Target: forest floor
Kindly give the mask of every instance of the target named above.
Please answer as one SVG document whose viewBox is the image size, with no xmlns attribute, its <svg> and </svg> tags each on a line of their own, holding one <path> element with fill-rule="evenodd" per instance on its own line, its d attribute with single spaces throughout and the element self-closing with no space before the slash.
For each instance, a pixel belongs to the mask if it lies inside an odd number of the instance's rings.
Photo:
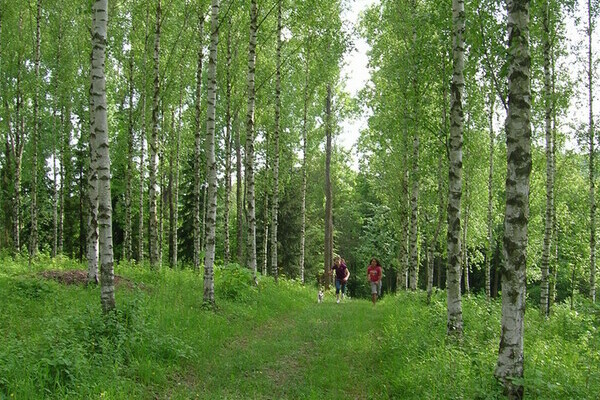
<svg viewBox="0 0 600 400">
<path fill-rule="evenodd" d="M 499 300 L 486 301 L 485 297 L 467 296 L 463 298 L 464 335 L 460 343 L 447 341 L 445 292 L 435 292 L 429 305 L 423 292 L 404 292 L 386 296 L 374 306 L 368 299 L 348 299 L 337 305 L 332 291 L 326 293 L 324 303 L 317 303 L 316 288 L 283 279 L 277 284 L 270 278 L 261 278 L 258 287 L 253 285 L 249 270 L 240 267 L 215 269 L 216 311 L 207 310 L 202 301 L 203 277 L 190 270 L 151 270 L 137 266 L 120 265 L 115 268 L 117 312 L 107 317 L 100 312 L 100 288 L 85 285 L 86 275 L 81 265 L 70 260 L 54 261 L 28 266 L 26 262 L 0 260 L 0 400 L 9 399 L 452 399 L 502 399 L 501 389 L 493 376 L 499 342 L 501 305 Z M 525 392 L 528 399 L 596 399 L 600 389 L 600 308 L 576 302 L 577 310 L 572 310 L 565 304 L 557 305 L 550 320 L 542 319 L 537 312 L 527 312 L 525 324 Z"/>
<path fill-rule="evenodd" d="M 382 392 L 380 376 L 377 371 L 377 365 L 380 361 L 380 344 L 383 321 L 390 316 L 390 309 L 382 305 L 375 305 L 363 300 L 347 300 L 337 305 L 331 296 L 322 303 L 307 304 L 304 308 L 279 315 L 254 328 L 228 339 L 201 368 L 204 374 L 199 374 L 193 382 L 193 387 L 201 393 L 210 393 L 218 398 L 251 398 L 256 395 L 261 398 L 317 399 L 330 398 L 342 398 L 359 399 L 375 398 Z"/>
</svg>

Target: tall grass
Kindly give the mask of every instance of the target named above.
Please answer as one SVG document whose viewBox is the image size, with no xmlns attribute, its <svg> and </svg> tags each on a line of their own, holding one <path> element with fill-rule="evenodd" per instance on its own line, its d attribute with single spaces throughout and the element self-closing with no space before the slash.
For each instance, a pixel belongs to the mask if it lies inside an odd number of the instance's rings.
<svg viewBox="0 0 600 400">
<path fill-rule="evenodd" d="M 26 260 L 2 259 L 0 269 L 0 399 L 62 399 L 105 398 L 115 399 L 194 398 L 291 398 L 491 399 L 502 398 L 501 389 L 493 377 L 499 337 L 500 303 L 473 296 L 463 299 L 465 334 L 461 343 L 447 343 L 445 335 L 446 318 L 445 293 L 436 293 L 428 306 L 423 293 L 400 293 L 372 306 L 368 301 L 352 300 L 336 305 L 330 292 L 324 304 L 316 304 L 316 290 L 285 279 L 276 284 L 269 278 L 262 278 L 256 288 L 248 271 L 236 265 L 216 269 L 217 312 L 203 308 L 203 278 L 192 271 L 163 269 L 157 272 L 133 265 L 120 264 L 114 272 L 125 279 L 117 288 L 117 313 L 104 317 L 101 312 L 99 288 L 63 284 L 41 277 L 41 271 L 83 269 L 78 263 L 67 259 L 51 260 L 43 257 L 29 266 Z M 600 392 L 599 308 L 581 301 L 575 312 L 560 304 L 547 321 L 532 309 L 526 314 L 525 361 L 525 385 L 527 398 L 597 399 Z"/>
</svg>

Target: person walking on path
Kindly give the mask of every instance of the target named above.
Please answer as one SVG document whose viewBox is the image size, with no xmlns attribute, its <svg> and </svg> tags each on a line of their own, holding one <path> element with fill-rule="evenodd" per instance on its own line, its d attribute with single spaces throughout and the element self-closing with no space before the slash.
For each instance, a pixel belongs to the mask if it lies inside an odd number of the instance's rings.
<svg viewBox="0 0 600 400">
<path fill-rule="evenodd" d="M 371 289 L 372 301 L 374 305 L 377 300 L 380 285 L 381 285 L 382 274 L 382 270 L 381 266 L 379 262 L 376 258 L 372 258 L 369 265 L 367 269 L 367 277 L 370 284 Z"/>
<path fill-rule="evenodd" d="M 345 261 L 338 256 L 335 256 L 333 262 L 332 270 L 335 270 L 335 282 L 337 303 L 340 303 L 340 291 L 341 293 L 341 299 L 343 300 L 345 294 L 347 282 L 350 275 L 350 273 L 345 263 Z"/>
</svg>

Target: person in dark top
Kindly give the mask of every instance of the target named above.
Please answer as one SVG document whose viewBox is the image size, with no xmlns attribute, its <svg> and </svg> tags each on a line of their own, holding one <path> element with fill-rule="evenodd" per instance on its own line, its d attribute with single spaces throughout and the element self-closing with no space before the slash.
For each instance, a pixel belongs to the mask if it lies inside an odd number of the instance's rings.
<svg viewBox="0 0 600 400">
<path fill-rule="evenodd" d="M 350 273 L 345 263 L 345 261 L 338 256 L 336 256 L 333 261 L 332 270 L 335 270 L 335 282 L 337 303 L 340 303 L 340 291 L 341 293 L 341 299 L 343 300 L 346 290 L 346 286 Z"/>
</svg>

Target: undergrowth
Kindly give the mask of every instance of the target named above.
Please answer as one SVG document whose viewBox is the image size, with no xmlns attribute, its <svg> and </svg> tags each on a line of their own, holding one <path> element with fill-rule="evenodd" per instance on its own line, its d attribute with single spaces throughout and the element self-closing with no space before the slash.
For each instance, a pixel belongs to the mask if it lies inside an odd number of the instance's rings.
<svg viewBox="0 0 600 400">
<path fill-rule="evenodd" d="M 0 399 L 70 399 L 93 398 L 127 399 L 176 398 L 298 398 L 503 399 L 501 388 L 493 376 L 499 340 L 500 301 L 474 296 L 463 297 L 464 336 L 460 342 L 447 341 L 445 293 L 437 292 L 427 306 L 424 293 L 398 293 L 373 306 L 367 301 L 354 299 L 335 305 L 332 293 L 327 293 L 325 304 L 316 304 L 316 290 L 293 281 L 261 278 L 257 287 L 249 270 L 234 264 L 215 269 L 216 312 L 203 309 L 203 276 L 191 270 L 150 269 L 121 263 L 114 272 L 134 285 L 117 286 L 117 311 L 106 316 L 101 313 L 99 288 L 82 285 L 66 285 L 41 277 L 41 271 L 81 269 L 81 265 L 71 260 L 44 260 L 28 265 L 27 261 L 7 258 L 0 261 L 0 366 Z M 554 307 L 551 319 L 542 318 L 533 306 L 528 309 L 525 324 L 525 392 L 528 399 L 595 399 L 600 391 L 600 359 L 599 308 L 582 300 L 576 303 L 576 311 L 563 304 Z"/>
</svg>

